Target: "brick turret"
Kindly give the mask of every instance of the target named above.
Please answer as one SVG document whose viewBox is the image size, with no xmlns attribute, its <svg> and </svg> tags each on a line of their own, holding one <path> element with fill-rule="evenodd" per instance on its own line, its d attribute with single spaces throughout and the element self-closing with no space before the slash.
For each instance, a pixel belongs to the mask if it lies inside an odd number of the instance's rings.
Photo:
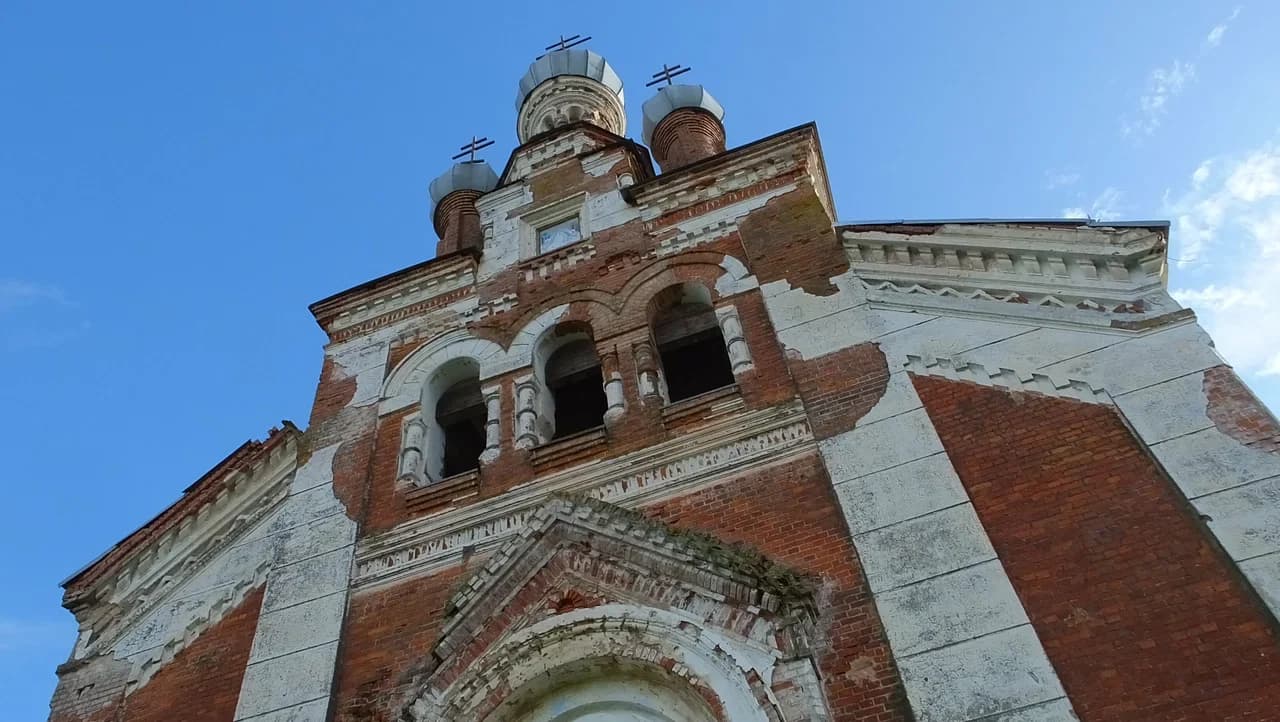
<svg viewBox="0 0 1280 722">
<path fill-rule="evenodd" d="M 722 122 L 724 112 L 722 106 L 700 85 L 671 85 L 663 88 L 643 106 L 644 120 L 643 137 L 663 171 L 668 172 L 725 152 L 726 146 L 725 130 Z"/>
<path fill-rule="evenodd" d="M 437 258 L 467 248 L 479 250 L 483 245 L 483 233 L 475 201 L 497 185 L 497 176 L 489 165 L 482 161 L 469 161 L 456 164 L 447 172 L 433 181 L 430 187 L 430 194 L 434 205 L 433 226 L 439 238 L 436 250 Z"/>
</svg>

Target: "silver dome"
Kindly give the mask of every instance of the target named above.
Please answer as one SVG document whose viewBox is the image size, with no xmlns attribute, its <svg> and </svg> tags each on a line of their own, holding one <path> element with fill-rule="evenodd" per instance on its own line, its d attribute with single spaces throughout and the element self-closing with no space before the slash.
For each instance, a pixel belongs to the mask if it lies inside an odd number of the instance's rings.
<svg viewBox="0 0 1280 722">
<path fill-rule="evenodd" d="M 669 114 L 678 108 L 694 108 L 703 110 L 711 114 L 719 120 L 723 120 L 725 109 L 700 85 L 669 85 L 660 89 L 656 95 L 645 102 L 642 107 L 643 117 L 642 140 L 646 145 L 650 144 L 652 134 L 657 125 Z"/>
<path fill-rule="evenodd" d="M 517 112 L 521 109 L 525 100 L 533 90 L 544 82 L 558 76 L 569 75 L 582 76 L 598 81 L 617 95 L 619 99 L 623 99 L 623 84 L 621 79 L 603 57 L 589 50 L 570 49 L 551 52 L 534 61 L 520 80 L 516 102 Z"/>
<path fill-rule="evenodd" d="M 429 192 L 433 205 L 454 191 L 468 189 L 487 193 L 498 185 L 498 176 L 486 161 L 459 162 L 430 183 Z"/>
</svg>

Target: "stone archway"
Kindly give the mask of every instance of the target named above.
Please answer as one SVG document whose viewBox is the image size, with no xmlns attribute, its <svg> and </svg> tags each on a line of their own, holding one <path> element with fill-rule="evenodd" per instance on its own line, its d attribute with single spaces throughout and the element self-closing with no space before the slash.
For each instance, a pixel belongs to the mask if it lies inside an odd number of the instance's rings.
<svg viewBox="0 0 1280 722">
<path fill-rule="evenodd" d="M 717 722 L 717 717 L 708 704 L 685 680 L 654 664 L 606 658 L 595 658 L 566 664 L 531 682 L 513 693 L 506 704 L 489 717 L 485 722 Z"/>
</svg>

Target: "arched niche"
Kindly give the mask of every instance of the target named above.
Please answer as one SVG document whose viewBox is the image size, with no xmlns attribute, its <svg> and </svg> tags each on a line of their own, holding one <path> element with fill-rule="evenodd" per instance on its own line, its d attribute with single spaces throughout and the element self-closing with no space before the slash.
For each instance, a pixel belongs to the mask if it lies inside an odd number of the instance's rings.
<svg viewBox="0 0 1280 722">
<path fill-rule="evenodd" d="M 707 702 L 688 681 L 655 664 L 637 660 L 599 657 L 570 662 L 532 680 L 516 691 L 496 710 L 486 718 L 486 722 L 720 722 Z"/>
<path fill-rule="evenodd" d="M 570 321 L 546 329 L 530 344 L 532 374 L 516 382 L 516 444 L 525 449 L 600 426 L 610 405 L 605 389 L 605 379 L 590 327 L 586 323 Z"/>
<path fill-rule="evenodd" d="M 631 718 L 631 722 L 663 720 L 664 709 L 690 714 L 688 718 L 666 715 L 673 722 L 763 722 L 794 719 L 781 711 L 761 683 L 776 662 L 776 657 L 756 642 L 730 638 L 686 615 L 660 609 L 623 604 L 606 604 L 553 616 L 511 634 L 469 665 L 439 689 L 430 675 L 408 705 L 404 717 L 415 722 L 569 722 L 603 722 L 614 718 L 588 716 L 604 710 L 645 715 Z M 642 682 L 646 693 L 629 697 L 620 694 L 619 684 L 627 680 Z M 557 704 L 577 717 L 536 716 Z M 495 696 L 494 689 L 509 689 L 513 692 Z M 808 715 L 806 720 L 821 720 L 827 717 Z"/>
<path fill-rule="evenodd" d="M 481 386 L 479 361 L 464 357 L 450 359 L 434 369 L 421 386 L 420 412 L 405 421 L 401 450 L 399 477 L 401 481 L 420 485 L 433 483 L 454 475 L 478 469 L 481 457 L 491 445 L 496 449 L 496 441 L 489 429 L 496 416 Z"/>
<path fill-rule="evenodd" d="M 687 282 L 670 286 L 656 294 L 650 302 L 650 326 L 661 372 L 662 384 L 667 400 L 674 403 L 734 384 L 734 366 L 730 358 L 728 345 L 710 291 L 700 283 Z"/>
</svg>

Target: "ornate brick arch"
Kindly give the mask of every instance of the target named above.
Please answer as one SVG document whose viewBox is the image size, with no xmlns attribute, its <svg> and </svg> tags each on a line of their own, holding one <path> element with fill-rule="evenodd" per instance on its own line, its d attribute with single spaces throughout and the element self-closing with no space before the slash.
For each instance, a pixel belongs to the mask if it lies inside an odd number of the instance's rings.
<svg viewBox="0 0 1280 722">
<path fill-rule="evenodd" d="M 505 363 L 507 354 L 499 345 L 491 341 L 472 336 L 464 330 L 454 330 L 435 338 L 418 348 L 401 361 L 387 377 L 383 385 L 379 412 L 383 414 L 400 409 L 420 401 L 422 390 L 433 375 L 450 362 L 459 359 L 472 359 L 479 365 L 481 379 L 491 377 Z"/>
<path fill-rule="evenodd" d="M 618 666 L 664 670 L 663 683 L 673 699 L 697 699 L 712 719 L 728 722 L 784 722 L 829 719 L 813 658 L 813 580 L 774 564 L 755 552 L 699 534 L 675 530 L 633 511 L 583 497 L 558 497 L 534 515 L 521 535 L 494 552 L 485 566 L 454 597 L 440 638 L 410 686 L 413 691 L 402 707 L 403 718 L 420 722 L 451 720 L 497 721 L 539 697 L 562 672 L 581 682 L 584 665 L 615 674 Z"/>
</svg>

